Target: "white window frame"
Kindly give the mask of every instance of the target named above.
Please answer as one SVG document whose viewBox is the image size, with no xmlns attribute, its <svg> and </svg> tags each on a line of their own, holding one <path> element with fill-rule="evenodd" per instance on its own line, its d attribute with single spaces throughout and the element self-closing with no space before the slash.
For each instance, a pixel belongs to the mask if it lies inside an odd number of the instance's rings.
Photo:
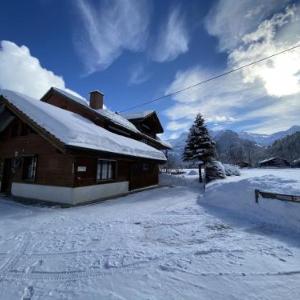
<svg viewBox="0 0 300 300">
<path fill-rule="evenodd" d="M 117 162 L 116 160 L 112 160 L 104 159 L 99 158 L 98 160 L 97 158 L 96 178 L 96 181 L 99 182 L 113 181 L 116 179 L 117 167 Z M 105 165 L 105 175 L 103 172 L 103 168 Z"/>
</svg>

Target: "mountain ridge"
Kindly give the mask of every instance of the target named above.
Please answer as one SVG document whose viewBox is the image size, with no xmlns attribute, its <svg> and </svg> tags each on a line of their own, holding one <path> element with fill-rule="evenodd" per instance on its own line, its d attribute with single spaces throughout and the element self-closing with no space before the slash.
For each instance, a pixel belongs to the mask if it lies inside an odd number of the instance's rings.
<svg viewBox="0 0 300 300">
<path fill-rule="evenodd" d="M 233 130 L 227 129 L 229 130 L 219 130 L 215 131 L 213 130 L 209 130 L 210 134 L 211 134 L 212 138 L 215 138 L 226 131 L 231 131 L 237 133 L 241 139 L 252 141 L 256 143 L 261 146 L 270 146 L 273 142 L 286 136 L 294 133 L 300 131 L 300 125 L 293 125 L 288 129 L 283 131 L 279 131 L 272 134 L 260 134 L 243 131 L 239 132 L 237 132 Z M 174 139 L 169 139 L 168 142 L 173 146 L 175 146 L 181 143 L 184 144 L 186 139 L 188 135 L 188 132 L 182 132 L 179 137 Z"/>
<path fill-rule="evenodd" d="M 211 137 L 215 140 L 218 157 L 222 162 L 235 164 L 241 161 L 248 161 L 253 165 L 270 153 L 266 150 L 273 147 L 272 146 L 275 142 L 292 135 L 300 131 L 300 126 L 296 125 L 284 131 L 280 131 L 269 135 L 261 134 L 255 134 L 242 132 L 236 132 L 232 130 L 224 130 L 214 131 L 210 130 Z M 177 139 L 169 140 L 174 149 L 169 151 L 169 161 L 170 165 L 183 165 L 181 154 L 182 155 L 186 140 L 188 136 L 188 132 L 183 132 Z"/>
<path fill-rule="evenodd" d="M 241 138 L 253 141 L 262 146 L 269 146 L 275 142 L 277 140 L 283 138 L 288 135 L 294 134 L 296 132 L 300 131 L 300 126 L 298 125 L 294 125 L 288 129 L 283 131 L 276 132 L 272 134 L 266 135 L 268 134 L 258 134 L 246 132 L 242 132 L 244 131 L 238 133 Z"/>
</svg>

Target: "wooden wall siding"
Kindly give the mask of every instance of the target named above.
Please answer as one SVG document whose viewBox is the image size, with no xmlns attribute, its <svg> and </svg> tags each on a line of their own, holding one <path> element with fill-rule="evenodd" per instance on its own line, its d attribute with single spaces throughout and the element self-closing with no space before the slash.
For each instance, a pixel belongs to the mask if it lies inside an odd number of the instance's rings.
<svg viewBox="0 0 300 300">
<path fill-rule="evenodd" d="M 95 185 L 96 183 L 97 160 L 96 158 L 90 157 L 78 157 L 74 159 L 75 181 L 75 186 L 80 186 Z M 78 171 L 78 167 L 84 167 L 87 169 L 84 171 Z"/>
<path fill-rule="evenodd" d="M 74 185 L 73 161 L 73 157 L 57 153 L 54 155 L 38 155 L 37 168 L 37 178 L 36 183 L 39 184 L 61 186 L 73 187 Z"/>
<path fill-rule="evenodd" d="M 10 137 L 9 135 L 12 129 L 15 124 L 11 124 L 0 136 L 0 159 L 13 158 L 17 155 L 19 157 L 26 155 L 37 155 L 38 159 L 37 164 L 36 178 L 35 183 L 38 184 L 52 185 L 67 186 L 73 186 L 73 176 L 72 171 L 73 163 L 73 159 L 72 155 L 64 154 L 61 153 L 54 147 L 44 139 L 31 131 L 27 135 Z M 23 182 L 22 175 L 22 165 L 20 165 L 13 177 L 13 182 Z M 22 121 L 18 120 L 16 121 L 20 122 Z M 22 124 L 21 128 L 25 124 Z"/>
<path fill-rule="evenodd" d="M 148 167 L 149 168 L 145 169 L 145 163 L 133 163 L 131 164 L 130 173 L 130 190 L 138 189 L 141 188 L 149 186 L 156 185 L 159 183 L 159 169 L 157 164 L 151 164 L 147 163 Z"/>
<path fill-rule="evenodd" d="M 143 118 L 131 119 L 130 121 L 142 132 L 154 138 L 155 138 L 157 133 L 163 133 L 163 129 L 157 116 L 156 113 L 155 113 Z"/>
<path fill-rule="evenodd" d="M 117 176 L 118 180 L 122 181 L 127 180 L 125 181 L 129 181 L 130 169 L 130 162 L 128 161 L 123 161 L 121 160 L 117 162 Z"/>
<path fill-rule="evenodd" d="M 155 139 L 156 137 L 156 133 L 151 131 L 149 126 L 149 128 L 148 129 L 148 125 L 144 124 L 144 122 L 142 121 L 140 122 L 135 122 L 135 123 L 133 122 L 136 127 L 142 132 L 147 135 Z"/>
<path fill-rule="evenodd" d="M 92 154 L 88 155 L 83 153 L 80 155 L 75 155 L 75 186 L 79 186 L 99 184 L 104 184 L 112 181 L 103 182 L 97 182 L 96 176 L 97 172 L 97 160 L 102 159 L 115 160 L 117 163 L 116 172 L 116 176 L 113 181 L 129 181 L 130 189 L 135 189 L 153 185 L 157 185 L 159 182 L 159 167 L 157 163 L 152 161 L 146 160 L 140 160 L 117 157 L 117 156 L 106 154 Z M 77 166 L 86 167 L 86 172 L 77 172 Z M 145 163 L 148 167 L 148 169 L 144 169 Z"/>
<path fill-rule="evenodd" d="M 75 179 L 75 186 L 82 186 L 99 184 L 103 184 L 114 181 L 114 182 L 119 181 L 129 181 L 129 162 L 115 158 L 99 155 L 95 155 L 93 156 L 85 156 L 75 157 L 74 161 Z M 98 159 L 106 160 L 107 159 L 116 161 L 116 169 L 115 176 L 114 180 L 108 181 L 97 182 L 97 163 Z M 78 171 L 78 167 L 84 167 L 87 169 L 84 171 Z"/>
</svg>

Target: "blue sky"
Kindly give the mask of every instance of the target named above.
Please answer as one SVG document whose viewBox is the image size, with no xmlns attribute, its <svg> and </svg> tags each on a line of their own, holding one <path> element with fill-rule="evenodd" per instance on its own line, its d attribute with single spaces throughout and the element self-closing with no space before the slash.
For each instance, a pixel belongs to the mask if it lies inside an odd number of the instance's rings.
<svg viewBox="0 0 300 300">
<path fill-rule="evenodd" d="M 51 86 L 69 89 L 86 97 L 91 90 L 98 89 L 104 92 L 106 106 L 116 112 L 195 83 L 214 75 L 293 46 L 300 42 L 300 7 L 298 2 L 286 0 L 244 1 L 229 0 L 205 1 L 112 0 L 108 1 L 92 0 L 34 0 L 29 1 L 5 0 L 0 2 L 0 88 L 6 88 L 22 92 L 38 98 Z M 243 130 L 262 133 L 269 133 L 299 124 L 300 106 L 300 50 L 296 50 L 253 67 L 156 103 L 135 110 L 156 109 L 165 127 L 164 138 L 174 138 L 189 127 L 198 111 L 203 114 L 211 128 Z"/>
</svg>

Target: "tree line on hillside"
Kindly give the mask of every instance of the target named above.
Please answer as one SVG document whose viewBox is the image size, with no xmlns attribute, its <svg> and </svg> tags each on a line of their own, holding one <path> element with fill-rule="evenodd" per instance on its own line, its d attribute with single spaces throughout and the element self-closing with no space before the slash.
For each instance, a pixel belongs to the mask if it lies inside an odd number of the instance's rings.
<svg viewBox="0 0 300 300">
<path fill-rule="evenodd" d="M 250 166 L 254 167 L 258 165 L 259 161 L 272 157 L 279 157 L 285 159 L 291 163 L 295 160 L 300 159 L 300 132 L 295 133 L 287 136 L 274 142 L 271 146 L 265 147 L 260 146 L 253 142 L 248 140 L 240 139 L 238 135 L 231 131 L 226 131 L 219 137 L 217 137 L 216 146 L 219 160 L 225 163 L 238 164 L 241 162 L 246 162 Z"/>
<path fill-rule="evenodd" d="M 278 156 L 285 159 L 290 162 L 300 159 L 300 132 L 296 132 L 296 133 L 287 136 L 281 139 L 274 142 L 271 147 L 267 148 L 266 153 L 270 156 Z"/>
<path fill-rule="evenodd" d="M 257 167 L 259 161 L 272 157 L 280 157 L 285 159 L 290 162 L 300 159 L 300 132 L 294 133 L 276 141 L 271 146 L 265 147 L 261 146 L 252 141 L 240 138 L 236 132 L 230 130 L 226 130 L 215 136 L 214 135 L 215 149 L 215 158 L 223 163 L 238 165 L 242 163 L 250 164 L 248 166 Z M 168 167 L 197 167 L 197 163 L 193 160 L 187 161 L 183 161 L 180 156 L 180 154 L 174 153 L 171 150 L 168 160 Z M 179 148 L 175 150 L 181 152 Z"/>
</svg>

